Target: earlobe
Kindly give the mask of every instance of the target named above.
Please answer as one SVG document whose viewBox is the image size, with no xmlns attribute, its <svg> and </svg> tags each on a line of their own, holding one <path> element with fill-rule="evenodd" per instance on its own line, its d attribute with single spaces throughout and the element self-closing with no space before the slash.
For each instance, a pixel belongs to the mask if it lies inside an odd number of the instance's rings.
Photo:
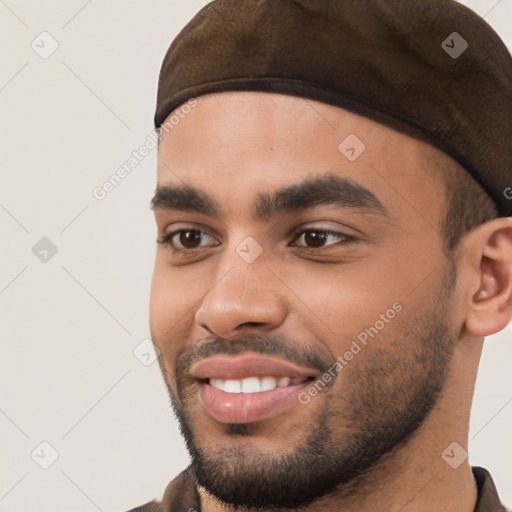
<svg viewBox="0 0 512 512">
<path fill-rule="evenodd" d="M 476 282 L 477 290 L 471 293 L 468 315 L 466 319 L 466 327 L 468 331 L 477 336 L 487 336 L 499 332 L 508 325 L 512 317 L 512 218 L 500 218 L 489 222 L 481 226 L 468 241 L 472 246 L 470 251 L 473 269 L 477 271 Z"/>
</svg>

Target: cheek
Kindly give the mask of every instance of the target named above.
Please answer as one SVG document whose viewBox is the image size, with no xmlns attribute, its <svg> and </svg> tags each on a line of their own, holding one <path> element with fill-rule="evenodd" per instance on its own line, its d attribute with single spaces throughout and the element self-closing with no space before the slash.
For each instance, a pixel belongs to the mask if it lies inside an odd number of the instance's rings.
<svg viewBox="0 0 512 512">
<path fill-rule="evenodd" d="M 155 342 L 163 352 L 167 353 L 171 350 L 180 350 L 189 337 L 195 314 L 201 298 L 208 291 L 208 283 L 199 276 L 190 273 L 183 269 L 168 266 L 164 260 L 157 255 L 151 287 L 150 300 L 150 328 Z"/>
<path fill-rule="evenodd" d="M 152 280 L 150 298 L 150 326 L 153 339 L 159 349 L 167 355 L 169 348 L 170 341 L 175 337 L 180 318 L 184 316 L 185 312 L 180 307 L 180 298 L 182 295 L 181 291 L 170 277 L 164 266 L 159 262 L 157 257 Z"/>
<path fill-rule="evenodd" d="M 303 326 L 312 329 L 319 338 L 340 340 L 351 340 L 367 327 L 372 325 L 396 303 L 404 299 L 404 284 L 379 264 L 364 262 L 353 262 L 347 265 L 309 267 L 304 265 L 293 268 L 282 269 L 280 276 L 293 292 L 289 299 L 296 305 L 292 309 Z M 394 310 L 388 316 L 394 316 Z"/>
<path fill-rule="evenodd" d="M 421 311 L 431 302 L 438 278 L 436 270 L 441 264 L 439 258 L 419 244 L 398 245 L 367 252 L 363 258 L 338 265 L 321 265 L 303 262 L 295 265 L 281 266 L 278 274 L 294 293 L 289 295 L 296 320 L 316 338 L 330 340 L 330 349 L 336 356 L 348 350 L 353 340 L 371 341 L 374 335 L 381 339 L 395 333 L 406 311 Z"/>
</svg>

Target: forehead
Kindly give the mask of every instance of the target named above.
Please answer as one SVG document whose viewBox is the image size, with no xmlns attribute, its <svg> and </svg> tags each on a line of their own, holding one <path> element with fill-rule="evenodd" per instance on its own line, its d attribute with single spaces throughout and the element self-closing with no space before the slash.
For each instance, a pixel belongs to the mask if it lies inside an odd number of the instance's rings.
<svg viewBox="0 0 512 512">
<path fill-rule="evenodd" d="M 158 185 L 183 184 L 206 191 L 222 202 L 248 202 L 260 192 L 278 189 L 322 174 L 333 173 L 357 183 L 372 191 L 391 212 L 397 215 L 413 210 L 420 216 L 436 219 L 443 210 L 445 200 L 444 187 L 439 173 L 428 168 L 427 156 L 440 152 L 429 145 L 393 130 L 372 120 L 337 107 L 299 97 L 257 92 L 225 92 L 198 97 L 196 106 L 181 113 L 179 120 L 168 133 L 162 132 L 158 158 Z"/>
</svg>

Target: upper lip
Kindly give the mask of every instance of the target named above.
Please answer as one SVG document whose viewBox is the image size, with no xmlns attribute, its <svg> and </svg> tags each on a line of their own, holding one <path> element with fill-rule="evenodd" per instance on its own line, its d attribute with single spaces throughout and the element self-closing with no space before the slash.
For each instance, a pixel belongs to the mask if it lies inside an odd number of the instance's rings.
<svg viewBox="0 0 512 512">
<path fill-rule="evenodd" d="M 192 377 L 201 380 L 209 378 L 222 379 L 242 379 L 253 376 L 257 376 L 261 377 L 268 376 L 298 378 L 315 377 L 318 372 L 312 369 L 298 366 L 292 363 L 283 360 L 257 355 L 246 354 L 237 356 L 215 356 L 204 360 L 192 366 L 191 373 Z"/>
</svg>

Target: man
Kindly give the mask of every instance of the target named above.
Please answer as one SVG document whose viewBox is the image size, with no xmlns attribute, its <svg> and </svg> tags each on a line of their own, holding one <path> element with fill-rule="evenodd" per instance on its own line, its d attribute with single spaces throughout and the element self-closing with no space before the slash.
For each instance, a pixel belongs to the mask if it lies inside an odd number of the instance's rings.
<svg viewBox="0 0 512 512">
<path fill-rule="evenodd" d="M 458 511 L 505 511 L 488 471 L 470 467 L 467 457 L 469 412 L 484 337 L 502 330 L 512 318 L 512 60 L 501 40 L 481 18 L 451 0 L 219 0 L 203 8 L 171 45 L 161 69 L 155 123 L 160 130 L 157 189 L 152 202 L 158 229 L 158 243 L 151 298 L 151 329 L 163 375 L 191 457 L 191 466 L 169 483 L 161 503 L 153 502 L 134 510 L 225 512 L 229 510 Z"/>
</svg>

